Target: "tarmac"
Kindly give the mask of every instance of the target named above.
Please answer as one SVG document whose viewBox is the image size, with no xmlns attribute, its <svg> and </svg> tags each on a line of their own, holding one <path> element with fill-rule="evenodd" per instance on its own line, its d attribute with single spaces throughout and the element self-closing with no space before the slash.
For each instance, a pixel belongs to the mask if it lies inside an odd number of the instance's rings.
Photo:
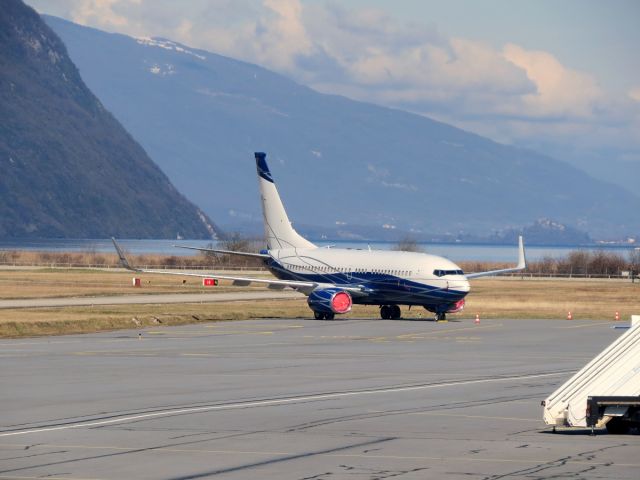
<svg viewBox="0 0 640 480">
<path fill-rule="evenodd" d="M 0 479 L 54 478 L 75 479 L 315 479 L 498 479 L 533 478 L 637 479 L 640 468 L 640 435 L 612 436 L 603 431 L 592 437 L 587 430 L 553 432 L 543 424 L 540 401 L 622 333 L 606 321 L 497 320 L 434 322 L 430 321 L 353 319 L 328 321 L 269 318 L 85 335 L 0 341 Z"/>
<path fill-rule="evenodd" d="M 276 292 L 267 290 L 249 292 L 243 291 L 236 292 L 196 293 L 158 294 L 141 294 L 104 296 L 34 298 L 16 299 L 0 299 L 0 309 L 59 307 L 104 305 L 160 304 L 191 303 L 209 303 L 235 301 L 286 299 L 302 298 L 302 294 L 291 290 Z"/>
</svg>

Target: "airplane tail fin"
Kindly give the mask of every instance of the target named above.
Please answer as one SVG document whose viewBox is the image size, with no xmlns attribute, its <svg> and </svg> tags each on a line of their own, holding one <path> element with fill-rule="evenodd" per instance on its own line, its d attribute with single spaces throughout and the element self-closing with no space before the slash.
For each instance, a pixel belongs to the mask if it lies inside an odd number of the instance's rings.
<svg viewBox="0 0 640 480">
<path fill-rule="evenodd" d="M 262 206 L 266 241 L 268 249 L 299 248 L 316 248 L 316 246 L 298 234 L 292 226 L 290 222 L 266 162 L 266 154 L 261 152 L 256 152 L 255 155 Z"/>
</svg>

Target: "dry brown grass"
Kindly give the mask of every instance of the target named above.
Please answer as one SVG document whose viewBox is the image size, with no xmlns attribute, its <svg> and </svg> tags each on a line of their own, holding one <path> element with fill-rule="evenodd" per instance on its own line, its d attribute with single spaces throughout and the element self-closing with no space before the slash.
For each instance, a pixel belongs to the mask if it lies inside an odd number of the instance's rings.
<svg viewBox="0 0 640 480">
<path fill-rule="evenodd" d="M 133 272 L 67 269 L 40 269 L 38 270 L 0 270 L 0 299 L 37 298 L 45 298 L 79 296 L 99 296 L 103 295 L 175 293 L 193 293 L 203 291 L 237 291 L 237 287 L 222 284 L 216 287 L 203 287 L 201 278 L 192 278 L 176 276 L 144 274 L 140 275 Z M 137 289 L 132 286 L 132 277 L 140 277 L 143 285 Z M 268 276 L 268 273 L 261 273 L 253 272 L 252 276 Z M 248 290 L 261 287 L 247 287 Z"/>
<path fill-rule="evenodd" d="M 136 305 L 25 309 L 0 309 L 0 337 L 8 337 L 78 333 L 159 325 L 176 325 L 190 323 L 257 318 L 311 318 L 311 312 L 307 306 L 305 298 L 301 299 L 200 304 Z M 619 311 L 622 319 L 627 321 L 631 314 L 640 314 L 640 283 L 610 280 L 539 280 L 508 278 L 480 279 L 472 282 L 472 292 L 467 298 L 467 307 L 462 314 L 452 315 L 451 318 L 470 320 L 478 313 L 483 318 L 523 318 L 564 319 L 570 309 L 576 320 L 613 320 L 615 311 Z M 22 298 L 46 296 L 106 295 L 140 293 L 195 292 L 203 289 L 199 279 L 188 279 L 186 284 L 182 284 L 182 277 L 170 277 L 159 275 L 143 275 L 143 288 L 131 287 L 132 273 L 117 272 L 62 270 L 31 271 L 0 271 L 0 298 Z M 378 318 L 378 307 L 355 306 L 347 318 Z M 410 311 L 403 307 L 404 318 L 431 318 L 431 314 L 419 307 Z M 220 285 L 206 291 L 238 291 L 237 287 Z"/>
<path fill-rule="evenodd" d="M 154 326 L 166 326 L 218 321 L 240 320 L 252 318 L 283 317 L 291 318 L 300 317 L 309 318 L 309 311 L 304 298 L 288 300 L 239 302 L 231 302 L 204 304 L 131 305 L 80 307 L 26 309 L 0 309 L 0 337 L 14 337 L 48 335 L 87 333 L 120 329 L 133 329 Z"/>
<path fill-rule="evenodd" d="M 631 314 L 640 314 L 640 282 L 633 283 L 620 280 L 594 280 L 574 279 L 568 280 L 499 278 L 497 279 L 479 279 L 472 282 L 472 293 L 467 297 L 466 314 L 473 317 L 477 312 L 483 318 L 525 318 L 558 319 L 566 318 L 568 311 L 572 312 L 574 319 L 605 320 L 613 320 L 617 310 L 622 319 L 628 320 Z"/>
</svg>

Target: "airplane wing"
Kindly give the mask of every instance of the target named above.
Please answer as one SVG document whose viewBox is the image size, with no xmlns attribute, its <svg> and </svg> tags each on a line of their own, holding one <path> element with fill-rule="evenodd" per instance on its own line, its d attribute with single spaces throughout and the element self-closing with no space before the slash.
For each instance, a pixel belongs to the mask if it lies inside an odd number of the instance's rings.
<svg viewBox="0 0 640 480">
<path fill-rule="evenodd" d="M 258 258 L 270 258 L 270 255 L 266 254 L 234 251 L 217 249 L 207 248 L 194 247 L 188 246 L 172 245 L 173 247 L 194 250 L 205 252 L 236 255 L 243 256 Z"/>
<path fill-rule="evenodd" d="M 490 276 L 505 273 L 513 272 L 523 270 L 526 268 L 526 260 L 523 240 L 523 236 L 519 236 L 519 255 L 517 267 L 475 273 L 465 274 L 468 279 L 481 277 L 486 276 Z"/>
<path fill-rule="evenodd" d="M 137 268 L 131 265 L 117 241 L 112 236 L 112 240 L 122 266 L 128 270 L 141 273 L 176 275 L 206 278 L 213 278 L 232 281 L 235 286 L 246 286 L 252 283 L 263 284 L 267 285 L 271 288 L 279 289 L 288 287 L 303 291 L 311 291 L 320 284 L 313 282 L 294 281 L 256 278 L 254 277 L 244 277 L 238 276 L 220 275 L 212 273 L 200 273 L 180 272 L 163 270 L 143 269 Z"/>
</svg>

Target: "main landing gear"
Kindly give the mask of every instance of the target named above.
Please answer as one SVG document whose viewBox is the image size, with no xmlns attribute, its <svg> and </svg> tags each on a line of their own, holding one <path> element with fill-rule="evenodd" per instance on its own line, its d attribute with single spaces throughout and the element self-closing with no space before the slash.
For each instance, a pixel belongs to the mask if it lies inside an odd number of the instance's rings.
<svg viewBox="0 0 640 480">
<path fill-rule="evenodd" d="M 397 305 L 382 305 L 380 309 L 380 314 L 382 319 L 397 319 L 401 318 L 401 308 Z"/>
<path fill-rule="evenodd" d="M 332 320 L 336 317 L 334 313 L 324 313 L 316 311 L 314 311 L 314 318 L 317 320 Z"/>
</svg>

